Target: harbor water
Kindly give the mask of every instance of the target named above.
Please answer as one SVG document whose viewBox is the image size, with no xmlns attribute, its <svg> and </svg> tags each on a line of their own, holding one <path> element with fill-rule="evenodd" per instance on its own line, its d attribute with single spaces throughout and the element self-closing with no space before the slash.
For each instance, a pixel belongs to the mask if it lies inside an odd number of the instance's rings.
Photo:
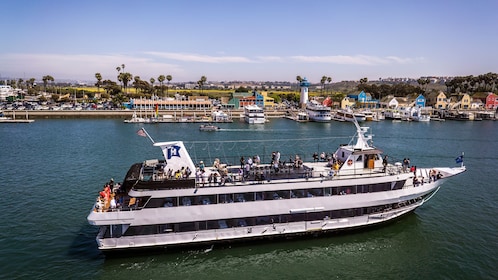
<svg viewBox="0 0 498 280">
<path fill-rule="evenodd" d="M 498 151 L 498 121 L 460 122 L 454 121 L 422 123 L 385 121 L 364 123 L 374 135 L 374 144 L 393 160 L 400 161 L 407 156 L 415 166 L 456 166 L 455 158 L 463 152 L 467 171 L 447 182 L 432 199 L 414 212 L 390 224 L 365 230 L 303 239 L 238 244 L 191 249 L 132 254 L 109 258 L 98 251 L 95 239 L 98 229 L 87 224 L 86 218 L 102 185 L 111 178 L 121 181 L 131 164 L 147 159 L 161 158 L 161 151 L 147 139 L 136 134 L 142 124 L 126 124 L 116 119 L 49 119 L 27 124 L 0 124 L 0 181 L 2 193 L 0 233 L 0 279 L 312 279 L 498 279 L 498 252 Z M 215 132 L 200 132 L 196 123 L 168 123 L 143 125 L 155 141 L 183 140 L 195 161 L 211 162 L 216 157 L 225 162 L 237 163 L 240 156 L 260 155 L 267 162 L 272 151 L 281 151 L 283 159 L 298 153 L 310 161 L 312 153 L 333 152 L 338 145 L 348 143 L 355 130 L 353 123 L 299 123 L 284 119 L 273 119 L 264 125 L 250 125 L 237 121 L 218 125 L 223 129 Z"/>
</svg>

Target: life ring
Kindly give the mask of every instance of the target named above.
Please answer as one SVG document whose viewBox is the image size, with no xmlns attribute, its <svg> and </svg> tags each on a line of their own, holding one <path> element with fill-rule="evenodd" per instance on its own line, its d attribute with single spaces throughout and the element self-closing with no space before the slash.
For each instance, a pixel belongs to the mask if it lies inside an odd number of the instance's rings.
<svg viewBox="0 0 498 280">
<path fill-rule="evenodd" d="M 353 162 L 350 158 L 347 162 L 347 163 L 350 167 L 353 163 Z"/>
</svg>

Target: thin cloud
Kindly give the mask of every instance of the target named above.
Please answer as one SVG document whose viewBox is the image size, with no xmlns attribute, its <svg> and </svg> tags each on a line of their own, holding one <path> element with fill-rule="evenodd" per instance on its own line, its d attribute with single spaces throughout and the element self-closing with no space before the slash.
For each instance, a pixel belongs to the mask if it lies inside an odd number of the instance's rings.
<svg viewBox="0 0 498 280">
<path fill-rule="evenodd" d="M 4 54 L 0 55 L 0 64 L 10 71 L 14 75 L 22 77 L 25 74 L 29 76 L 37 76 L 50 74 L 55 78 L 68 79 L 72 78 L 81 79 L 93 78 L 94 74 L 98 72 L 102 74 L 105 79 L 115 79 L 116 73 L 116 67 L 125 64 L 127 72 L 137 75 L 143 76 L 143 78 L 150 77 L 155 77 L 156 75 L 173 73 L 182 74 L 186 71 L 181 67 L 177 65 L 158 62 L 152 59 L 136 56 L 116 54 L 100 55 L 76 54 L 25 54 L 15 53 L 13 54 Z"/>
<path fill-rule="evenodd" d="M 284 59 L 282 57 L 276 56 L 258 56 L 257 59 L 261 62 L 284 62 Z"/>
<path fill-rule="evenodd" d="M 401 64 L 405 64 L 414 62 L 414 59 L 408 58 L 401 58 L 393 56 L 383 57 L 370 56 L 362 55 L 350 56 L 339 55 L 335 56 L 291 56 L 290 59 L 298 62 L 317 63 L 326 63 L 348 65 L 379 65 L 397 63 Z"/>
<path fill-rule="evenodd" d="M 159 52 L 146 52 L 146 54 L 167 59 L 189 62 L 215 63 L 252 63 L 255 62 L 246 57 L 238 56 L 212 56 L 199 54 L 183 53 Z"/>
</svg>

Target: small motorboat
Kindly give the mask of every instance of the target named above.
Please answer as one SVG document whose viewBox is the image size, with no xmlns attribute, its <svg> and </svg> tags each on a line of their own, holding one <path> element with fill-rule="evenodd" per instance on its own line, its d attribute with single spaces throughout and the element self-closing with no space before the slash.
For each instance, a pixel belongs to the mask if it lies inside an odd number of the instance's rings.
<svg viewBox="0 0 498 280">
<path fill-rule="evenodd" d="M 204 125 L 200 125 L 199 130 L 202 131 L 216 131 L 220 130 L 220 127 L 214 125 L 208 124 L 202 124 Z"/>
</svg>

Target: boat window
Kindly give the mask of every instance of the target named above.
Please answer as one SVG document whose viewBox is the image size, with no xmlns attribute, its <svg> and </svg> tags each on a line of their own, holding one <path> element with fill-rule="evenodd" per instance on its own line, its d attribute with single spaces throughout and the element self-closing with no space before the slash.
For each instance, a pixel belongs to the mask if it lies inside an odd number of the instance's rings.
<svg viewBox="0 0 498 280">
<path fill-rule="evenodd" d="M 192 205 L 192 202 L 190 198 L 188 197 L 182 197 L 181 199 L 183 207 L 184 206 L 188 206 Z"/>
<path fill-rule="evenodd" d="M 264 200 L 264 196 L 265 197 L 263 192 L 255 192 L 255 200 Z"/>
<path fill-rule="evenodd" d="M 356 160 L 357 161 L 362 161 L 363 159 L 362 155 L 359 155 Z"/>
<path fill-rule="evenodd" d="M 179 232 L 194 231 L 195 231 L 195 223 L 193 222 L 186 222 L 184 223 L 180 223 L 178 228 L 179 230 Z"/>
<path fill-rule="evenodd" d="M 173 231 L 173 228 L 171 224 L 161 224 L 159 225 L 158 226 L 158 233 L 168 233 Z"/>
<path fill-rule="evenodd" d="M 312 189 L 308 192 L 313 196 L 323 196 L 323 189 L 321 188 L 314 188 L 315 189 Z"/>
<path fill-rule="evenodd" d="M 289 199 L 290 197 L 290 191 L 278 191 L 277 193 L 280 198 L 285 199 Z"/>
<path fill-rule="evenodd" d="M 235 200 L 233 201 L 238 202 L 244 202 L 246 201 L 244 197 L 244 195 L 239 193 L 240 194 L 234 194 Z"/>
<path fill-rule="evenodd" d="M 219 197 L 219 203 L 232 203 L 233 201 L 233 195 L 231 194 L 221 194 L 217 197 Z"/>
<path fill-rule="evenodd" d="M 402 189 L 405 183 L 405 181 L 396 181 L 394 187 L 393 186 L 392 190 Z"/>
</svg>

